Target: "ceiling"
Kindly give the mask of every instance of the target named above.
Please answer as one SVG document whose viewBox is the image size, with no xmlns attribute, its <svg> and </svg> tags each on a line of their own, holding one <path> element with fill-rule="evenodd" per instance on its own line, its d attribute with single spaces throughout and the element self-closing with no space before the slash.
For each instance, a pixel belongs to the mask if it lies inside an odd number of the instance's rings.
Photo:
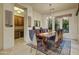
<svg viewBox="0 0 79 59">
<path fill-rule="evenodd" d="M 53 8 L 55 9 L 51 11 L 54 12 L 52 11 L 56 12 L 69 9 L 76 8 L 77 8 L 77 3 L 52 3 L 51 7 L 50 7 L 48 3 L 30 3 L 29 5 L 33 7 L 33 9 L 37 11 L 38 12 L 42 13 L 43 14 L 48 14 L 50 10 L 50 8 Z"/>
</svg>

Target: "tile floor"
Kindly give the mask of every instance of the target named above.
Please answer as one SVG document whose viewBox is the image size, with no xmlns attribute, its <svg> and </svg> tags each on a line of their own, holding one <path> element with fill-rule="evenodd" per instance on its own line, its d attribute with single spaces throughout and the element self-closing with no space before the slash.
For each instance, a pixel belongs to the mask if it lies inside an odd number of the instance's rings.
<svg viewBox="0 0 79 59">
<path fill-rule="evenodd" d="M 15 44 L 14 48 L 2 50 L 0 50 L 0 55 L 36 55 L 36 49 L 33 49 L 32 47 L 32 51 L 31 53 L 31 48 L 25 44 L 27 43 L 23 41 L 23 38 L 19 38 L 21 39 L 17 39 L 15 40 Z M 71 40 L 71 54 L 74 55 L 79 55 L 79 42 L 74 40 Z M 40 55 L 44 55 L 42 52 L 38 51 L 37 54 Z"/>
<path fill-rule="evenodd" d="M 71 55 L 79 55 L 79 41 L 75 40 L 71 40 Z"/>
<path fill-rule="evenodd" d="M 25 41 L 21 38 L 22 39 L 16 39 L 15 42 L 15 47 L 10 49 L 2 50 L 0 51 L 0 55 L 35 55 L 36 53 L 36 49 L 32 49 L 32 53 L 31 51 L 31 47 L 27 46 L 26 43 L 27 42 L 23 42 Z M 39 56 L 40 54 L 43 55 L 43 53 L 39 51 L 37 53 Z"/>
</svg>

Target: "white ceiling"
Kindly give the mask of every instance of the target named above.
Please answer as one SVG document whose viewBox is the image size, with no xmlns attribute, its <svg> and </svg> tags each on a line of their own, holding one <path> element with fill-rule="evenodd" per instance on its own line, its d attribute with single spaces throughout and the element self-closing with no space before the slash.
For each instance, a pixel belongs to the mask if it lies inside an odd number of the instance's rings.
<svg viewBox="0 0 79 59">
<path fill-rule="evenodd" d="M 30 4 L 33 8 L 35 10 L 41 13 L 46 14 L 47 13 L 48 15 L 50 8 L 53 8 L 54 8 L 54 12 L 60 11 L 68 9 L 77 8 L 77 3 L 52 3 L 52 5 L 53 6 L 49 7 L 49 4 L 47 3 L 30 3 L 29 6 Z"/>
</svg>

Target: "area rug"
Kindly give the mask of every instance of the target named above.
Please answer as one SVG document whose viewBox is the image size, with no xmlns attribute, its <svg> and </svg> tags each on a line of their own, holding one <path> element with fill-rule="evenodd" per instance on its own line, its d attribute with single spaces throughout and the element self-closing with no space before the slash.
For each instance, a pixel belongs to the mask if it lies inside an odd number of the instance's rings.
<svg viewBox="0 0 79 59">
<path fill-rule="evenodd" d="M 53 47 L 51 48 L 53 49 L 50 49 L 47 51 L 44 50 L 43 47 L 37 48 L 37 46 L 34 46 L 34 45 L 30 43 L 26 44 L 32 48 L 36 49 L 38 52 L 38 50 L 43 53 L 47 55 L 70 55 L 71 51 L 71 40 L 67 38 L 64 38 L 62 43 L 61 43 L 60 47 L 56 49 Z"/>
</svg>

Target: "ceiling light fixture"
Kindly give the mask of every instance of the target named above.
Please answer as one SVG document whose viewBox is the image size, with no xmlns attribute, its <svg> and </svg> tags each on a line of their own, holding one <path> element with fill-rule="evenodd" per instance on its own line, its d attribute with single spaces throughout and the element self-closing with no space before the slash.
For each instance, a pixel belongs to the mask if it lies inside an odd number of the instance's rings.
<svg viewBox="0 0 79 59">
<path fill-rule="evenodd" d="M 49 4 L 49 9 L 50 7 L 49 11 L 49 15 L 48 19 L 51 19 L 55 17 L 51 15 L 55 14 L 54 13 L 54 8 L 52 8 L 52 4 Z"/>
<path fill-rule="evenodd" d="M 17 13 L 21 13 L 22 12 L 18 10 Z"/>
<path fill-rule="evenodd" d="M 18 7 L 14 7 L 14 10 L 19 10 L 19 8 Z"/>
<path fill-rule="evenodd" d="M 24 10 L 20 8 L 16 7 L 14 7 L 15 8 L 13 9 L 19 13 L 24 12 Z"/>
<path fill-rule="evenodd" d="M 19 10 L 22 12 L 24 12 L 24 10 L 22 9 Z"/>
</svg>

